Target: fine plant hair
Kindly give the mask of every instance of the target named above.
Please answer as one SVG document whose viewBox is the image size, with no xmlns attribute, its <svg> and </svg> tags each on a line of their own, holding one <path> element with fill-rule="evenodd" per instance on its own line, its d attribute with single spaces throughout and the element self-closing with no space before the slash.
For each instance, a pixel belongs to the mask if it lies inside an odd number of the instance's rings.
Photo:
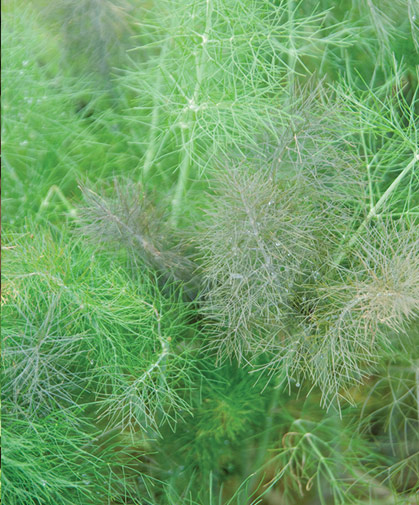
<svg viewBox="0 0 419 505">
<path fill-rule="evenodd" d="M 373 227 L 355 244 L 351 267 L 341 268 L 335 276 L 327 275 L 319 281 L 312 296 L 306 304 L 308 314 L 302 326 L 302 343 L 304 363 L 300 372 L 323 390 L 323 402 L 327 403 L 332 398 L 339 397 L 343 384 L 347 390 L 354 381 L 362 381 L 372 370 L 375 362 L 388 351 L 392 338 L 405 339 L 405 331 L 411 321 L 417 319 L 419 306 L 417 283 L 419 271 L 418 257 L 419 245 L 417 231 L 414 225 L 408 230 L 403 223 L 383 222 Z"/>
<path fill-rule="evenodd" d="M 329 503 L 340 504 L 355 503 L 353 492 L 355 487 L 358 496 L 369 493 L 370 483 L 366 474 L 361 476 L 354 470 L 360 459 L 366 467 L 374 460 L 374 456 L 369 453 L 367 444 L 352 445 L 349 441 L 349 449 L 342 454 L 341 447 L 348 443 L 342 437 L 351 438 L 350 425 L 342 433 L 342 428 L 336 426 L 336 421 L 333 417 L 322 421 L 314 421 L 303 417 L 292 422 L 288 431 L 283 434 L 269 461 L 269 465 L 274 465 L 276 470 L 274 477 L 264 486 L 262 496 L 271 487 L 280 481 L 285 490 L 284 495 L 284 503 L 293 503 L 296 496 L 303 497 L 306 491 L 317 482 L 317 486 L 319 490 L 318 501 L 323 505 Z M 318 485 L 322 481 L 329 482 L 326 486 Z"/>
<path fill-rule="evenodd" d="M 185 293 L 192 298 L 196 287 L 193 279 L 195 267 L 193 262 L 188 257 L 185 250 L 181 248 L 180 237 L 169 225 L 163 213 L 157 208 L 141 186 L 130 181 L 122 181 L 114 180 L 110 188 L 98 188 L 103 196 L 83 185 L 82 190 L 85 205 L 78 210 L 78 228 L 83 235 L 90 238 L 94 243 L 101 243 L 106 247 L 112 246 L 125 247 L 129 252 L 134 262 L 142 261 L 146 266 L 153 268 L 162 275 L 163 283 L 169 281 L 183 281 Z"/>
<path fill-rule="evenodd" d="M 376 333 L 376 325 L 385 326 L 396 332 L 402 333 L 410 322 L 419 316 L 419 238 L 417 221 L 414 221 L 409 227 L 403 222 L 385 220 L 370 228 L 367 234 L 359 240 L 354 252 L 355 261 L 360 262 L 360 271 L 356 273 L 355 287 L 357 294 L 355 298 L 363 305 L 362 316 L 372 336 Z"/>
<path fill-rule="evenodd" d="M 147 179 L 163 170 L 178 172 L 177 181 L 172 192 L 172 216 L 174 222 L 178 221 L 190 179 L 195 181 L 210 171 L 216 161 L 236 150 L 241 153 L 252 151 L 260 153 L 259 138 L 265 134 L 276 135 L 272 124 L 280 118 L 275 107 L 283 105 L 287 74 L 294 78 L 297 67 L 305 68 L 307 60 L 319 58 L 316 40 L 322 39 L 322 49 L 330 47 L 340 48 L 350 45 L 353 31 L 342 22 L 326 26 L 327 11 L 316 10 L 306 17 L 301 15 L 294 2 L 248 2 L 235 0 L 199 2 L 161 1 L 145 5 L 141 15 L 142 23 L 137 50 L 143 56 L 138 58 L 134 69 L 128 72 L 122 83 L 135 93 L 132 111 L 126 118 L 138 132 L 144 131 L 143 177 Z M 302 44 L 307 29 L 313 36 Z M 290 94 L 294 86 L 290 83 Z"/>
<path fill-rule="evenodd" d="M 117 500 L 135 500 L 138 494 L 146 495 L 153 479 L 143 473 L 143 465 L 139 463 L 146 453 L 145 445 L 137 442 L 135 457 L 132 449 L 124 448 L 123 439 L 114 434 L 104 434 L 81 413 L 80 408 L 76 410 L 58 410 L 45 417 L 39 418 L 31 418 L 22 414 L 17 416 L 9 414 L 10 406 L 7 402 L 3 406 L 2 453 L 3 465 L 2 474 L 2 498 L 4 502 L 13 505 L 36 505 L 42 502 L 46 505 L 84 503 L 99 503 L 107 500 L 110 494 Z"/>
<path fill-rule="evenodd" d="M 322 254 L 328 254 L 352 224 L 355 215 L 364 213 L 366 195 L 364 175 L 360 157 L 351 138 L 355 125 L 346 119 L 347 113 L 343 97 L 329 89 L 321 82 L 315 84 L 311 80 L 304 86 L 295 86 L 294 90 L 296 97 L 286 108 L 287 118 L 285 125 L 277 124 L 277 135 L 265 138 L 263 162 L 268 163 L 270 167 L 271 177 L 283 185 L 295 187 L 296 197 L 312 216 L 320 217 L 329 223 L 327 227 L 317 226 L 316 235 L 328 245 L 322 249 Z"/>
<path fill-rule="evenodd" d="M 209 345 L 221 360 L 231 355 L 255 363 L 255 374 L 264 371 L 279 384 L 306 384 L 308 388 L 319 387 L 322 393 L 321 402 L 326 406 L 345 398 L 350 400 L 349 389 L 371 372 L 373 365 L 386 350 L 392 335 L 405 332 L 403 328 L 418 317 L 418 242 L 415 222 L 406 223 L 400 219 L 385 217 L 397 186 L 406 184 L 414 201 L 416 153 L 376 201 L 371 198 L 371 171 L 366 179 L 352 142 L 345 139 L 353 134 L 342 129 L 336 136 L 331 133 L 343 119 L 338 96 L 335 111 L 319 114 L 323 106 L 334 103 L 318 88 L 298 104 L 290 116 L 293 128 L 283 132 L 280 145 L 274 150 L 274 143 L 266 143 L 272 166 L 268 171 L 253 162 L 220 173 L 210 207 L 198 233 L 198 245 L 205 287 L 201 308 L 213 337 Z M 411 150 L 408 136 L 400 147 Z M 383 213 L 381 220 L 374 219 L 378 211 Z M 310 112 L 315 126 L 310 128 Z"/>
<path fill-rule="evenodd" d="M 375 440 L 377 451 L 391 456 L 381 468 L 381 475 L 389 487 L 396 492 L 411 493 L 417 493 L 419 489 L 416 477 L 419 469 L 418 453 L 419 449 L 419 428 L 417 394 L 417 346 L 407 345 L 401 346 L 397 342 L 393 342 L 390 352 L 379 368 L 376 381 L 366 397 L 361 409 L 358 430 L 370 437 L 376 427 L 385 425 L 385 430 Z M 417 325 L 412 325 L 407 329 L 407 333 L 410 338 L 408 344 L 412 344 L 417 336 Z"/>
<path fill-rule="evenodd" d="M 277 191 L 271 181 L 266 182 L 271 199 L 263 200 L 263 184 L 258 183 L 258 190 L 251 186 L 251 175 L 244 176 L 254 204 L 251 208 L 250 220 L 243 219 L 241 212 L 248 218 L 249 202 L 232 182 L 231 174 L 223 183 L 223 207 L 216 205 L 217 212 L 209 214 L 209 225 L 202 235 L 203 270 L 208 286 L 201 306 L 211 328 L 215 327 L 212 346 L 220 358 L 232 354 L 257 363 L 256 371 L 266 370 L 270 377 L 278 375 L 278 380 L 300 384 L 305 380 L 321 389 L 323 405 L 329 405 L 355 382 L 362 380 L 378 357 L 387 350 L 391 339 L 402 333 L 412 320 L 417 320 L 419 307 L 418 285 L 419 265 L 419 243 L 415 223 L 408 227 L 402 222 L 385 221 L 369 227 L 353 246 L 350 266 L 336 267 L 331 257 L 321 271 L 314 253 L 310 255 L 309 216 L 303 216 L 300 223 L 294 218 L 287 245 L 283 214 L 270 208 L 274 203 L 272 195 Z M 312 251 L 316 250 L 315 243 L 316 221 L 311 224 L 313 230 Z M 225 249 L 221 245 L 224 232 L 230 238 Z M 268 233 L 268 215 L 272 218 L 274 232 Z M 256 357 L 264 350 L 266 363 L 262 364 Z M 305 252 L 311 261 L 301 261 Z M 300 261 L 295 265 L 290 263 L 296 256 Z M 252 237 L 252 221 L 257 224 Z M 282 198 L 287 198 L 282 191 L 277 193 Z M 282 246 L 286 254 L 279 255 Z M 254 243 L 249 245 L 249 234 Z"/>
<path fill-rule="evenodd" d="M 67 407 L 85 401 L 86 395 L 93 395 L 97 414 L 109 427 L 118 426 L 135 431 L 140 427 L 156 430 L 163 421 L 177 419 L 180 410 L 188 412 L 188 399 L 182 392 L 194 372 L 192 351 L 189 346 L 177 347 L 176 340 L 185 327 L 189 312 L 180 299 L 180 294 L 172 291 L 168 298 L 154 290 L 155 277 L 148 277 L 146 271 L 139 273 L 134 281 L 116 265 L 109 266 L 109 260 L 77 241 L 70 246 L 54 241 L 52 236 L 37 239 L 29 237 L 20 238 L 11 236 L 8 241 L 11 245 L 4 262 L 8 273 L 4 280 L 7 290 L 3 297 L 4 331 L 3 363 L 5 369 L 4 394 L 14 400 L 15 405 L 29 413 L 45 414 L 58 407 Z M 85 272 L 82 280 L 74 272 Z M 61 257 L 61 268 L 54 263 Z M 39 291 L 46 294 L 37 297 Z"/>
<path fill-rule="evenodd" d="M 400 26 L 407 24 L 413 44 L 412 49 L 417 52 L 419 48 L 418 41 L 417 17 L 419 10 L 417 3 L 411 0 L 403 1 L 398 0 L 394 1 L 387 1 L 367 0 L 365 3 L 358 0 L 352 0 L 352 10 L 358 14 L 364 15 L 367 21 L 367 28 L 373 32 L 378 43 L 378 58 L 382 60 L 386 58 L 394 46 L 394 41 L 401 36 Z"/>
<path fill-rule="evenodd" d="M 29 305 L 27 297 L 20 292 L 15 294 L 14 305 L 9 314 L 8 306 L 4 307 L 3 313 L 6 318 L 14 318 L 15 324 L 10 328 L 4 324 L 5 337 L 3 341 L 3 355 L 4 379 L 3 392 L 6 397 L 12 398 L 15 404 L 33 414 L 38 410 L 46 412 L 73 404 L 83 385 L 82 373 L 78 365 L 87 351 L 85 344 L 89 340 L 87 335 L 73 333 L 72 329 L 77 313 L 60 314 L 61 309 L 58 295 L 39 297 L 36 304 Z M 43 314 L 43 318 L 38 317 Z"/>
<path fill-rule="evenodd" d="M 288 332 L 287 323 L 294 317 L 298 317 L 293 306 L 293 291 L 312 261 L 315 251 L 310 219 L 296 212 L 296 188 L 278 190 L 268 172 L 261 168 L 252 174 L 244 167 L 227 170 L 218 178 L 211 208 L 208 212 L 198 247 L 201 253 L 200 259 L 205 292 L 201 310 L 208 316 L 210 326 L 213 326 L 214 339 L 211 345 L 220 359 L 232 355 L 240 360 L 250 353 L 262 352 L 276 341 L 286 338 Z"/>
</svg>

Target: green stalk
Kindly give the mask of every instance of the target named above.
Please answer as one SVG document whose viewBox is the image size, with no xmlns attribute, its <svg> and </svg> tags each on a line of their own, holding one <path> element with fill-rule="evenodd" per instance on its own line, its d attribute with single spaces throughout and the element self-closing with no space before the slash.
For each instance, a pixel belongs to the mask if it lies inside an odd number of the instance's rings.
<svg viewBox="0 0 419 505">
<path fill-rule="evenodd" d="M 361 138 L 364 156 L 364 157 L 366 161 L 366 165 L 368 180 L 369 195 L 370 205 L 370 209 L 372 209 L 374 205 L 373 198 L 372 173 L 371 175 L 371 165 L 374 161 L 378 154 L 378 152 L 376 153 L 371 161 L 368 161 L 368 155 L 367 153 L 368 151 L 365 139 L 364 133 L 362 130 L 361 134 Z"/>
<path fill-rule="evenodd" d="M 56 185 L 52 185 L 48 191 L 47 195 L 41 203 L 40 207 L 40 211 L 45 208 L 49 206 L 54 196 L 57 196 L 61 202 L 66 208 L 71 218 L 77 218 L 77 210 L 71 205 L 69 201 L 60 188 Z"/>
<path fill-rule="evenodd" d="M 374 217 L 378 216 L 378 213 L 384 206 L 391 195 L 397 188 L 401 182 L 414 166 L 419 159 L 419 153 L 416 153 L 410 162 L 402 171 L 387 189 L 374 206 L 372 206 L 369 212 L 361 224 L 346 245 L 342 249 L 334 262 L 335 266 L 339 266 L 356 242 L 362 232 Z"/>
<path fill-rule="evenodd" d="M 417 417 L 418 423 L 419 421 L 419 362 L 417 361 L 416 369 L 415 373 L 416 389 L 416 403 Z"/>
<path fill-rule="evenodd" d="M 182 150 L 183 154 L 181 162 L 179 169 L 179 175 L 175 191 L 174 197 L 172 201 L 172 224 L 175 225 L 177 224 L 179 216 L 181 204 L 185 191 L 186 186 L 189 175 L 189 170 L 194 146 L 191 138 L 189 143 L 187 142 L 184 129 L 181 130 L 182 146 Z"/>
<path fill-rule="evenodd" d="M 195 114 L 199 108 L 198 99 L 203 77 L 205 66 L 207 61 L 206 54 L 206 45 L 208 42 L 212 26 L 211 19 L 213 9 L 211 0 L 207 0 L 206 5 L 206 23 L 204 32 L 202 35 L 202 49 L 199 55 L 195 57 L 196 80 L 193 95 L 189 102 L 184 114 L 184 120 L 180 123 L 181 131 L 183 156 L 180 165 L 179 177 L 172 202 L 172 222 L 175 226 L 178 221 L 181 205 L 187 184 L 190 166 L 195 146 L 194 147 L 193 134 L 194 128 L 189 126 L 189 120 L 192 114 Z M 189 141 L 186 142 L 184 123 L 191 132 L 189 136 Z"/>
<path fill-rule="evenodd" d="M 159 71 L 155 86 L 156 92 L 153 101 L 153 108 L 150 128 L 143 168 L 143 177 L 146 178 L 154 161 L 157 141 L 157 137 L 160 107 L 159 104 L 159 93 L 162 87 L 163 79 L 163 73 Z M 163 65 L 167 50 L 168 42 L 166 42 L 161 51 L 158 63 L 160 69 Z"/>
<path fill-rule="evenodd" d="M 250 483 L 249 489 L 251 490 L 257 486 L 257 482 L 261 477 L 259 471 L 264 465 L 264 461 L 266 457 L 271 439 L 271 432 L 274 420 L 275 411 L 277 410 L 280 395 L 280 391 L 279 387 L 276 387 L 273 392 L 273 395 L 269 407 L 267 414 L 266 419 L 263 436 L 258 445 L 258 448 L 253 466 L 253 468 L 257 469 L 251 478 Z"/>
<path fill-rule="evenodd" d="M 294 0 L 288 0 L 287 5 L 288 18 L 289 28 L 289 41 L 290 47 L 288 57 L 289 77 L 288 81 L 289 85 L 289 93 L 290 97 L 292 96 L 294 91 L 295 78 L 296 56 L 296 52 L 295 48 L 293 35 L 294 27 Z"/>
</svg>

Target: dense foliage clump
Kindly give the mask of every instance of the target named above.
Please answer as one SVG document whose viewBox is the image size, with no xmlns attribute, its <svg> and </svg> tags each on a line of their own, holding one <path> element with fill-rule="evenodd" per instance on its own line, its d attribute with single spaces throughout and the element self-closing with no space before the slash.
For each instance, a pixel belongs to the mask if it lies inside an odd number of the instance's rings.
<svg viewBox="0 0 419 505">
<path fill-rule="evenodd" d="M 349 505 L 413 505 L 419 491 L 419 222 L 419 24 L 419 9 L 415 1 L 346 0 L 342 2 L 215 0 L 96 0 L 14 1 L 3 4 L 3 247 L 2 320 L 3 499 L 10 505 L 129 505 Z"/>
</svg>

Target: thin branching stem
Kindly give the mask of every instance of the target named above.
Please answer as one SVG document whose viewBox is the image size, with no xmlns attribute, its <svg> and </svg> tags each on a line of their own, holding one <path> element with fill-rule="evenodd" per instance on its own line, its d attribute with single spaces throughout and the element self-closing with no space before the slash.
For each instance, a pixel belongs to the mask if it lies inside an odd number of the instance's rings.
<svg viewBox="0 0 419 505">
<path fill-rule="evenodd" d="M 419 154 L 417 152 L 408 164 L 400 173 L 370 210 L 367 215 L 358 228 L 351 236 L 350 240 L 344 245 L 342 249 L 336 257 L 333 264 L 337 267 L 340 266 L 348 253 L 356 243 L 359 237 L 372 219 L 378 216 L 380 211 L 385 205 L 390 197 L 406 176 L 415 166 L 419 159 Z"/>
<path fill-rule="evenodd" d="M 166 40 L 163 44 L 158 62 L 158 74 L 155 85 L 156 94 L 153 97 L 152 115 L 146 152 L 144 160 L 142 175 L 143 173 L 143 179 L 146 179 L 155 160 L 159 128 L 160 108 L 160 95 L 163 82 L 163 74 L 160 69 L 160 67 L 164 62 L 170 41 Z"/>
<path fill-rule="evenodd" d="M 206 0 L 206 10 L 205 27 L 204 32 L 201 36 L 202 39 L 200 51 L 195 56 L 195 78 L 196 80 L 193 93 L 192 98 L 188 99 L 188 104 L 186 105 L 183 119 L 180 124 L 182 144 L 182 156 L 179 170 L 179 174 L 172 204 L 172 223 L 176 224 L 178 220 L 181 204 L 189 178 L 189 174 L 190 166 L 193 160 L 195 146 L 194 136 L 195 130 L 194 125 L 195 115 L 199 107 L 199 96 L 206 68 L 207 54 L 207 45 L 210 40 L 212 25 L 213 0 Z"/>
</svg>

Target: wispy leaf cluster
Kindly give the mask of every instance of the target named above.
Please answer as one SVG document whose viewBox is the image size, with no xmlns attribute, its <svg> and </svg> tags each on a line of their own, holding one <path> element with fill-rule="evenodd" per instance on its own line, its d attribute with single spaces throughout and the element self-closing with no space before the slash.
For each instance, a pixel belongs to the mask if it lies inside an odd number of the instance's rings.
<svg viewBox="0 0 419 505">
<path fill-rule="evenodd" d="M 403 184 L 412 196 L 407 203 L 411 209 L 417 161 L 416 152 L 392 182 L 380 181 L 383 188 L 381 196 L 369 201 L 371 186 L 371 171 L 365 172 L 352 140 L 359 131 L 353 123 L 334 130 L 342 119 L 339 101 L 336 109 L 319 115 L 319 110 L 331 101 L 321 94 L 301 101 L 303 110 L 295 108 L 291 131 L 283 131 L 281 142 L 274 151 L 272 142 L 267 144 L 268 169 L 259 160 L 220 172 L 209 209 L 197 237 L 205 289 L 201 306 L 212 335 L 210 346 L 221 360 L 231 355 L 254 363 L 257 371 L 265 371 L 278 382 L 320 387 L 324 405 L 344 396 L 354 382 L 360 381 L 371 372 L 373 364 L 386 352 L 392 338 L 402 339 L 407 325 L 418 317 L 419 248 L 415 221 L 406 224 L 391 207 Z M 412 149 L 409 139 L 399 132 L 402 150 Z M 313 128 L 310 124 L 310 108 L 313 114 Z M 395 213 L 393 219 L 388 217 L 389 209 Z"/>
<path fill-rule="evenodd" d="M 153 481 L 143 474 L 143 466 L 139 463 L 147 451 L 145 445 L 137 442 L 135 452 L 124 447 L 123 440 L 114 433 L 103 436 L 87 419 L 81 418 L 80 411 L 58 410 L 43 418 L 29 418 L 24 415 L 9 415 L 9 404 L 3 404 L 2 457 L 4 465 L 2 471 L 2 500 L 11 505 L 35 505 L 42 503 L 49 505 L 60 503 L 71 505 L 75 503 L 98 504 L 108 499 L 123 500 L 133 499 L 140 494 L 145 494 Z"/>
<path fill-rule="evenodd" d="M 349 431 L 344 431 L 331 419 L 316 421 L 310 419 L 300 418 L 293 421 L 289 427 L 289 431 L 284 434 L 269 463 L 275 465 L 276 469 L 275 475 L 267 486 L 274 486 L 278 481 L 284 489 L 283 503 L 294 503 L 297 496 L 301 498 L 314 487 L 318 490 L 318 499 L 321 504 L 333 503 L 340 504 L 359 503 L 360 498 L 371 493 L 368 475 L 361 472 L 362 465 L 377 464 L 372 454 L 368 452 L 368 446 L 342 439 L 351 436 Z M 346 448 L 343 453 L 342 447 Z"/>
<path fill-rule="evenodd" d="M 261 352 L 275 342 L 287 337 L 287 322 L 296 315 L 293 306 L 294 289 L 303 276 L 304 271 L 314 260 L 315 249 L 311 223 L 304 214 L 297 213 L 296 188 L 278 189 L 267 171 L 262 169 L 248 174 L 244 168 L 228 170 L 217 180 L 217 188 L 199 240 L 205 297 L 202 306 L 203 313 L 209 317 L 209 324 L 213 326 L 214 340 L 212 344 L 220 359 L 232 354 L 239 360 L 250 353 Z"/>
<path fill-rule="evenodd" d="M 14 399 L 20 410 L 45 413 L 59 407 L 67 407 L 79 402 L 94 400 L 96 412 L 109 424 L 135 429 L 147 426 L 157 427 L 162 421 L 176 416 L 179 408 L 187 410 L 187 400 L 182 391 L 192 372 L 192 353 L 188 346 L 178 346 L 179 335 L 186 331 L 187 310 L 174 294 L 171 302 L 155 290 L 146 272 L 139 275 L 134 281 L 117 266 L 77 242 L 68 247 L 60 237 L 58 244 L 53 237 L 34 238 L 26 237 L 16 240 L 12 237 L 6 259 L 7 271 L 6 284 L 10 289 L 3 301 L 4 331 L 3 362 L 5 369 L 4 395 Z"/>
<path fill-rule="evenodd" d="M 82 234 L 87 237 L 95 243 L 103 244 L 107 249 L 111 246 L 123 247 L 128 250 L 133 261 L 137 263 L 137 267 L 141 269 L 141 263 L 153 268 L 162 275 L 164 280 L 179 281 L 184 281 L 185 291 L 193 297 L 194 285 L 193 279 L 195 266 L 192 260 L 188 258 L 186 250 L 182 248 L 179 234 L 169 225 L 168 220 L 162 210 L 157 208 L 153 202 L 141 186 L 130 181 L 121 182 L 116 180 L 111 186 L 99 188 L 101 195 L 89 188 L 83 187 L 84 204 L 78 211 L 78 224 Z"/>
<path fill-rule="evenodd" d="M 358 430 L 362 433 L 375 440 L 376 451 L 384 455 L 386 463 L 380 467 L 380 476 L 394 493 L 404 493 L 406 497 L 413 496 L 418 492 L 417 478 L 419 467 L 419 457 L 418 392 L 417 388 L 418 366 L 418 352 L 415 343 L 418 336 L 418 325 L 413 323 L 406 330 L 409 339 L 403 346 L 393 338 L 391 349 L 386 359 L 380 365 L 366 397 L 361 410 Z"/>
<path fill-rule="evenodd" d="M 211 0 L 207 2 L 160 2 L 145 6 L 140 25 L 141 32 L 137 49 L 143 56 L 132 70 L 128 71 L 124 83 L 133 93 L 132 112 L 127 118 L 138 131 L 146 131 L 140 141 L 144 146 L 144 176 L 148 177 L 163 170 L 179 172 L 178 181 L 172 193 L 173 214 L 178 216 L 190 174 L 196 179 L 212 169 L 215 162 L 234 149 L 241 153 L 260 152 L 260 137 L 264 134 L 276 135 L 272 124 L 282 118 L 276 111 L 287 91 L 286 75 L 294 76 L 297 64 L 305 69 L 305 59 L 319 58 L 319 40 L 322 47 L 345 47 L 351 44 L 351 30 L 342 23 L 326 28 L 327 11 L 316 10 L 309 16 L 302 16 L 294 2 L 267 2 L 217 1 Z"/>
</svg>

